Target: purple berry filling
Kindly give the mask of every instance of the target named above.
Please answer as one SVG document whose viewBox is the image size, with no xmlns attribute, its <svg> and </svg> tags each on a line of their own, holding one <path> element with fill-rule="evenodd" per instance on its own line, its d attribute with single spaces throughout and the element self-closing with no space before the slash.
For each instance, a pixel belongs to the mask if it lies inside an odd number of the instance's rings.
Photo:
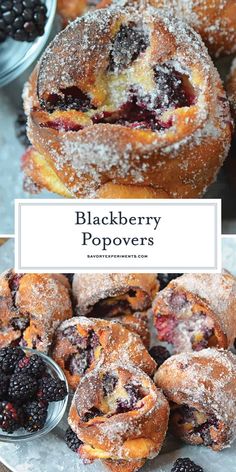
<svg viewBox="0 0 236 472">
<path fill-rule="evenodd" d="M 112 393 L 117 385 L 118 379 L 115 375 L 108 373 L 107 372 L 103 378 L 103 391 L 105 396 L 106 396 Z"/>
<path fill-rule="evenodd" d="M 126 399 L 121 399 L 117 400 L 117 406 L 115 414 L 116 413 L 124 413 L 135 409 L 137 402 L 143 398 L 143 396 L 140 391 L 140 387 L 132 384 L 126 384 L 124 387 L 130 398 Z"/>
<path fill-rule="evenodd" d="M 63 111 L 72 109 L 77 110 L 85 112 L 95 107 L 91 104 L 91 98 L 76 86 L 72 86 L 65 89 L 61 89 L 60 92 L 64 95 L 62 96 L 56 94 L 52 94 L 45 100 L 41 100 L 41 106 L 45 109 L 50 113 L 58 109 Z"/>
<path fill-rule="evenodd" d="M 128 25 L 121 25 L 120 29 L 113 40 L 112 47 L 110 52 L 109 65 L 109 71 L 121 70 L 129 66 L 132 62 L 136 60 L 140 54 L 145 51 L 149 44 L 148 36 L 146 32 L 133 23 Z"/>
<path fill-rule="evenodd" d="M 65 360 L 65 367 L 70 373 L 72 375 L 78 374 L 79 375 L 83 375 L 93 362 L 94 358 L 94 351 L 96 347 L 100 345 L 98 336 L 96 334 L 93 330 L 90 330 L 87 337 L 80 336 L 75 326 L 70 326 L 64 330 L 61 334 L 61 338 L 66 337 L 71 344 L 76 347 L 77 351 L 73 354 L 69 355 Z"/>
</svg>

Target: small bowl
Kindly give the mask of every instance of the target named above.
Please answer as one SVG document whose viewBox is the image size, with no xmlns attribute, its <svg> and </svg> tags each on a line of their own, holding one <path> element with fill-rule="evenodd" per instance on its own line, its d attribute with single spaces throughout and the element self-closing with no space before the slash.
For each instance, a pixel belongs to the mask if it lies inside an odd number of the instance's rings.
<svg viewBox="0 0 236 472">
<path fill-rule="evenodd" d="M 64 400 L 56 402 L 50 402 L 48 408 L 48 412 L 46 422 L 44 426 L 41 430 L 34 432 L 29 432 L 21 428 L 13 433 L 9 434 L 5 432 L 0 429 L 0 442 L 19 442 L 29 440 L 36 439 L 48 433 L 57 426 L 57 425 L 61 420 L 65 412 L 67 406 L 68 398 L 68 394 Z M 25 353 L 30 353 L 39 355 L 44 361 L 47 366 L 49 373 L 55 378 L 65 381 L 67 390 L 69 393 L 68 384 L 66 378 L 63 372 L 59 366 L 50 358 L 46 355 L 36 350 L 25 348 L 23 349 Z"/>
<path fill-rule="evenodd" d="M 56 11 L 57 0 L 45 0 L 45 4 L 47 8 L 47 19 L 44 34 L 32 42 L 25 42 L 17 41 L 11 38 L 9 38 L 2 43 L 0 43 L 0 87 L 1 87 L 14 80 L 33 63 L 44 47 L 47 41 L 51 31 Z"/>
</svg>

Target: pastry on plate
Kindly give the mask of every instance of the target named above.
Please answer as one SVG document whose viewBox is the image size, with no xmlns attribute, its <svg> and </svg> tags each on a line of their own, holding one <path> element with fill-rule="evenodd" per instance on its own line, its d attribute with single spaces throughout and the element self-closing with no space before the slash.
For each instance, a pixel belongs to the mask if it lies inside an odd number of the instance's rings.
<svg viewBox="0 0 236 472">
<path fill-rule="evenodd" d="M 117 7 L 111 7 L 91 12 L 76 20 L 56 36 L 46 50 L 32 74 L 24 92 L 24 104 L 28 120 L 28 136 L 33 146 L 25 154 L 22 164 L 26 176 L 39 186 L 67 197 L 128 198 L 199 198 L 214 180 L 228 152 L 231 140 L 232 126 L 228 101 L 218 74 L 199 35 L 185 23 L 151 7 L 141 9 Z"/>
<path fill-rule="evenodd" d="M 163 8 L 175 16 L 187 21 L 200 35 L 208 48 L 211 55 L 216 57 L 236 53 L 236 4 L 235 0 L 147 0 L 101 0 L 97 6 L 100 9 L 112 4 L 119 5 L 119 4 L 139 7 L 145 5 L 150 5 L 156 8 Z"/>
<path fill-rule="evenodd" d="M 119 321 L 128 329 L 140 335 L 141 339 L 148 348 L 149 346 L 150 336 L 148 326 L 148 318 L 147 311 L 151 306 L 152 301 L 158 289 L 159 285 L 156 274 L 112 273 L 92 273 L 88 274 L 75 274 L 73 281 L 73 294 L 75 299 L 76 309 L 80 315 L 105 318 Z"/>
<path fill-rule="evenodd" d="M 57 274 L 17 274 L 12 269 L 0 275 L 0 347 L 20 345 L 21 346 L 39 350 L 47 353 L 51 344 L 53 333 L 59 323 L 72 316 L 72 306 L 70 296 L 70 288 L 68 280 L 63 275 Z"/>
<path fill-rule="evenodd" d="M 190 351 L 194 350 L 198 351 L 207 347 L 218 347 L 226 349 L 232 346 L 236 335 L 236 278 L 229 273 L 225 271 L 220 274 L 185 274 L 171 281 L 165 289 L 158 293 L 153 303 L 154 324 L 157 330 L 157 335 L 159 340 L 168 342 L 172 345 L 174 352 Z"/>
<path fill-rule="evenodd" d="M 82 379 L 75 393 L 70 410 L 68 420 L 69 424 L 82 443 L 79 449 L 80 456 L 85 460 L 92 461 L 100 458 L 110 470 L 115 471 L 121 470 L 125 472 L 136 471 L 145 463 L 146 459 L 155 457 L 160 451 L 166 434 L 169 415 L 169 405 L 161 390 L 157 389 L 152 380 L 140 369 L 128 366 L 124 367 L 118 364 L 108 364 L 89 373 Z"/>
<path fill-rule="evenodd" d="M 53 358 L 62 369 L 66 376 L 70 387 L 75 390 L 82 377 L 97 366 L 105 362 L 113 362 L 119 359 L 124 365 L 131 364 L 138 366 L 151 377 L 157 368 L 156 364 L 145 348 L 139 337 L 129 331 L 119 323 L 105 320 L 81 317 L 75 317 L 62 323 L 57 329 L 54 336 L 52 355 Z"/>
<path fill-rule="evenodd" d="M 171 412 L 170 421 L 172 432 L 187 443 L 197 445 L 203 445 L 217 451 L 229 446 L 236 437 L 236 356 L 230 352 L 221 350 L 208 348 L 199 352 L 183 353 L 172 356 L 156 371 L 155 380 L 157 386 L 163 389 L 165 395 L 171 403 Z"/>
</svg>

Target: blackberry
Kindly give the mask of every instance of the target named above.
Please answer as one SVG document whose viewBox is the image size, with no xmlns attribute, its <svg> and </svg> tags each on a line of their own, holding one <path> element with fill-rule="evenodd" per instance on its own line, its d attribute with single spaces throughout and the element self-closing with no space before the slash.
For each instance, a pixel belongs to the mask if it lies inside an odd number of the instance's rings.
<svg viewBox="0 0 236 472">
<path fill-rule="evenodd" d="M 171 472 L 203 472 L 203 469 L 188 458 L 181 458 L 177 459 L 173 466 L 171 470 Z"/>
<path fill-rule="evenodd" d="M 159 346 L 155 346 L 150 349 L 149 353 L 151 356 L 156 362 L 159 368 L 170 356 L 170 354 L 169 352 L 164 346 L 158 345 Z"/>
<path fill-rule="evenodd" d="M 13 433 L 13 432 L 21 427 L 23 423 L 23 410 L 19 407 L 17 407 L 13 404 L 7 401 L 4 401 L 0 402 L 0 428 L 4 431 L 8 433 Z"/>
<path fill-rule="evenodd" d="M 74 433 L 72 429 L 70 427 L 66 430 L 65 437 L 65 441 L 67 445 L 73 452 L 77 452 L 78 454 L 79 447 L 83 444 L 81 440 L 77 437 L 76 433 Z"/>
<path fill-rule="evenodd" d="M 169 283 L 172 280 L 184 274 L 176 273 L 171 274 L 167 273 L 162 273 L 164 274 L 158 274 L 158 279 L 160 283 L 160 290 L 164 289 Z"/>
<path fill-rule="evenodd" d="M 35 40 L 38 36 L 42 36 L 44 33 L 44 29 L 47 17 L 47 9 L 44 3 L 40 0 L 1 0 L 0 5 L 0 41 L 4 41 L 9 36 L 18 41 L 25 41 L 30 42 Z"/>
<path fill-rule="evenodd" d="M 27 118 L 23 110 L 20 110 L 17 116 L 17 118 L 15 122 L 15 130 L 16 136 L 20 142 L 24 147 L 28 147 L 30 144 L 30 142 L 27 136 L 26 130 Z"/>
<path fill-rule="evenodd" d="M 32 398 L 37 391 L 38 386 L 37 381 L 36 379 L 24 373 L 16 373 L 11 376 L 8 393 L 10 399 L 16 402 L 22 402 L 22 401 L 27 399 Z"/>
<path fill-rule="evenodd" d="M 23 350 L 18 347 L 5 347 L 0 350 L 0 368 L 4 373 L 9 374 L 13 373 L 13 372 L 18 361 L 24 357 L 25 355 L 23 351 Z"/>
<path fill-rule="evenodd" d="M 26 374 L 31 375 L 36 378 L 39 378 L 43 376 L 43 375 L 46 371 L 46 365 L 42 358 L 36 354 L 34 354 L 30 356 L 31 357 L 26 356 L 20 360 L 17 364 L 15 368 L 15 373 L 22 373 Z"/>
<path fill-rule="evenodd" d="M 26 403 L 23 407 L 23 408 L 25 415 L 24 427 L 27 431 L 32 432 L 37 431 L 42 429 L 45 424 L 47 417 L 47 413 L 48 405 L 47 403 L 40 400 L 33 400 L 33 401 Z"/>
<path fill-rule="evenodd" d="M 9 376 L 2 372 L 0 372 L 0 399 L 5 399 L 7 397 L 9 384 Z"/>
<path fill-rule="evenodd" d="M 54 378 L 50 376 L 46 376 L 39 380 L 39 389 L 37 395 L 39 399 L 43 400 L 48 402 L 59 401 L 63 400 L 66 396 L 68 394 L 66 384 L 63 380 L 58 379 L 54 379 Z"/>
</svg>

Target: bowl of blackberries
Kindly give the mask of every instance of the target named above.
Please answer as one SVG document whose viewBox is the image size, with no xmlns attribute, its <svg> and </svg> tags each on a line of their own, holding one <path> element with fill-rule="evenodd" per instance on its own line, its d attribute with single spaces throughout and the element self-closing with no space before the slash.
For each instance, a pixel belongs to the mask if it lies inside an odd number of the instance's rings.
<svg viewBox="0 0 236 472">
<path fill-rule="evenodd" d="M 0 350 L 0 441 L 21 441 L 36 438 L 45 434 L 52 430 L 61 420 L 66 409 L 68 398 L 68 385 L 65 377 L 62 371 L 56 363 L 46 355 L 38 351 L 29 349 L 22 349 L 19 347 L 5 347 Z"/>
<path fill-rule="evenodd" d="M 0 86 L 3 86 L 16 78 L 28 67 L 34 62 L 44 47 L 49 37 L 52 27 L 56 10 L 56 0 L 0 0 Z"/>
</svg>

